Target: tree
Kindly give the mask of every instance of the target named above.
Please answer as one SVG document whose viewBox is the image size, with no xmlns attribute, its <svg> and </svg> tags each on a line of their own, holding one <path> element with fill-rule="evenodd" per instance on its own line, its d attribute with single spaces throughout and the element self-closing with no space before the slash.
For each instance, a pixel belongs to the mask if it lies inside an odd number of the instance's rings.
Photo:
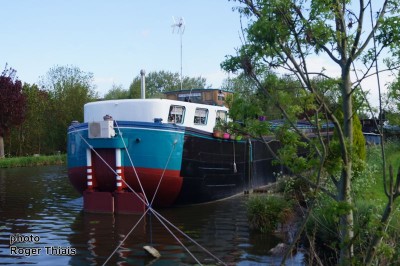
<svg viewBox="0 0 400 266">
<path fill-rule="evenodd" d="M 146 88 L 146 98 L 162 98 L 164 92 L 172 91 L 176 90 L 180 90 L 180 77 L 179 73 L 174 73 L 166 71 L 152 71 L 154 72 L 149 72 L 146 76 L 145 84 Z M 141 76 L 139 75 L 135 77 L 130 85 L 129 90 L 124 90 L 121 86 L 117 87 L 113 87 L 105 96 L 105 99 L 116 99 L 129 98 L 136 99 L 141 97 Z M 207 87 L 205 78 L 199 77 L 192 78 L 190 77 L 183 77 L 183 89 L 201 88 L 205 88 Z"/>
<path fill-rule="evenodd" d="M 122 85 L 118 85 L 118 86 L 114 84 L 111 89 L 111 90 L 107 92 L 107 93 L 104 97 L 105 100 L 118 99 L 126 99 L 131 97 L 129 97 L 129 93 L 127 90 L 123 89 L 123 87 Z"/>
<path fill-rule="evenodd" d="M 78 67 L 68 66 L 57 66 L 50 69 L 45 76 L 41 78 L 41 87 L 45 89 L 50 95 L 50 108 L 51 108 L 48 119 L 53 122 L 51 124 L 52 129 L 48 131 L 48 136 L 52 143 L 54 151 L 65 151 L 66 147 L 66 131 L 71 122 L 75 120 L 83 121 L 83 107 L 85 103 L 93 101 L 98 98 L 93 81 L 93 73 L 81 71 Z"/>
<path fill-rule="evenodd" d="M 166 71 L 154 71 L 147 74 L 146 79 L 146 98 L 164 98 L 163 93 L 169 91 L 179 90 L 181 85 L 180 77 L 178 73 L 174 73 Z M 135 77 L 130 85 L 128 90 L 124 90 L 121 86 L 115 86 L 103 97 L 108 100 L 113 99 L 139 99 L 141 96 L 141 76 L 139 75 Z M 202 89 L 206 87 L 206 79 L 201 77 L 193 78 L 188 77 L 184 77 L 182 83 L 185 90 L 194 88 L 198 89 Z"/>
<path fill-rule="evenodd" d="M 21 143 L 26 150 L 25 153 L 32 154 L 50 154 L 53 150 L 49 147 L 47 139 L 48 125 L 48 115 L 50 112 L 50 97 L 48 92 L 41 89 L 35 84 L 31 85 L 24 82 L 23 89 L 23 93 L 27 100 L 27 113 L 25 122 L 21 126 L 22 134 L 22 138 L 17 142 Z M 18 155 L 22 155 L 21 153 Z"/>
<path fill-rule="evenodd" d="M 286 106 L 292 106 L 296 100 L 296 97 L 298 93 L 300 84 L 290 76 L 279 77 L 271 72 L 267 71 L 264 73 L 260 73 L 261 78 L 265 87 L 271 88 L 275 88 L 275 95 L 269 95 L 275 97 L 266 97 L 263 92 L 259 90 L 253 80 L 249 77 L 243 74 L 243 73 L 234 78 L 226 80 L 223 83 L 222 88 L 234 92 L 232 99 L 228 99 L 230 117 L 236 120 L 241 120 L 244 122 L 245 118 L 253 119 L 254 117 L 265 116 L 270 120 L 281 118 L 281 114 L 275 105 L 276 97 L 280 97 L 284 96 L 280 92 L 284 91 L 289 95 L 285 101 Z"/>
<path fill-rule="evenodd" d="M 11 68 L 7 68 L 7 64 L 0 77 L 0 158 L 4 158 L 4 136 L 12 127 L 20 125 L 24 121 L 25 115 L 26 105 L 26 101 L 24 96 L 22 93 L 22 85 L 21 81 L 16 78 L 16 71 Z"/>
<path fill-rule="evenodd" d="M 241 5 L 236 9 L 248 19 L 249 23 L 245 30 L 246 42 L 238 51 L 236 55 L 227 57 L 222 65 L 225 70 L 242 71 L 254 80 L 260 90 L 270 97 L 276 95 L 274 88 L 266 87 L 260 74 L 269 69 L 292 74 L 298 81 L 305 92 L 301 95 L 307 109 L 313 109 L 315 114 L 322 114 L 334 124 L 338 138 L 340 175 L 328 171 L 326 175 L 335 189 L 331 195 L 344 209 L 339 215 L 340 243 L 339 265 L 350 265 L 353 258 L 354 227 L 352 189 L 354 139 L 353 122 L 354 102 L 353 95 L 363 79 L 383 71 L 378 68 L 378 63 L 386 62 L 386 70 L 399 68 L 400 39 L 399 22 L 399 1 L 384 0 L 378 8 L 376 2 L 321 0 L 310 1 L 298 0 L 236 0 Z M 344 119 L 339 119 L 322 92 L 313 81 L 316 77 L 323 78 L 329 81 L 337 80 L 341 102 L 340 109 Z M 317 56 L 336 66 L 340 73 L 340 77 L 328 74 L 324 66 L 315 67 L 315 60 Z M 288 120 L 302 108 L 284 106 L 282 99 L 278 97 L 275 104 Z M 321 166 L 329 159 L 330 151 L 327 147 L 314 145 L 315 154 L 319 155 Z M 383 225 L 378 231 L 377 236 L 378 242 L 372 241 L 364 263 L 370 264 L 375 253 Z M 389 212 L 395 194 L 387 189 Z M 324 173 L 323 168 L 315 166 L 316 175 L 319 179 Z M 384 214 L 385 220 L 381 223 L 386 224 L 388 216 Z M 380 57 L 385 54 L 389 55 L 384 60 Z M 351 77 L 352 71 L 358 75 Z M 386 175 L 384 171 L 384 181 L 386 185 Z M 320 188 L 320 183 L 316 183 L 316 187 Z"/>
<path fill-rule="evenodd" d="M 400 119 L 399 115 L 400 109 L 400 73 L 398 73 L 397 78 L 389 85 L 388 90 L 387 101 L 387 105 L 386 107 L 388 111 L 387 113 L 387 117 L 386 117 L 389 121 L 390 124 L 395 125 L 400 125 Z"/>
<path fill-rule="evenodd" d="M 47 153 L 47 125 L 49 124 L 47 119 L 49 111 L 48 109 L 49 97 L 48 93 L 42 90 L 40 90 L 36 84 L 31 85 L 26 83 L 22 87 L 22 92 L 26 99 L 26 112 L 24 122 L 18 126 L 10 130 L 9 137 L 6 139 L 5 146 L 11 156 L 25 156 L 28 154 L 36 154 Z"/>
<path fill-rule="evenodd" d="M 174 73 L 167 71 L 149 72 L 146 76 L 146 98 L 157 98 L 162 97 L 162 93 L 170 91 L 180 90 L 180 77 L 179 73 Z M 201 77 L 193 78 L 188 77 L 184 77 L 182 84 L 183 89 L 202 88 L 206 88 L 206 79 Z M 140 89 L 140 83 L 141 77 L 137 76 L 132 83 L 135 84 L 134 87 L 136 90 Z"/>
</svg>

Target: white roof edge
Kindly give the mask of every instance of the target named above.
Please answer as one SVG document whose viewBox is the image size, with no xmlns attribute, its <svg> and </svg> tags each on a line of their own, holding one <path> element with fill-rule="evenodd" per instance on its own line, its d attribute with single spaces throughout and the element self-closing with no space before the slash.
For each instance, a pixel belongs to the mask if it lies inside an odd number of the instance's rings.
<svg viewBox="0 0 400 266">
<path fill-rule="evenodd" d="M 221 109 L 225 109 L 228 110 L 228 108 L 224 106 L 211 105 L 199 103 L 187 102 L 175 100 L 156 98 L 158 99 L 153 98 L 150 98 L 146 99 L 122 99 L 104 100 L 86 103 L 85 105 L 100 105 L 103 103 L 110 103 L 129 102 L 168 102 L 177 104 L 182 105 L 192 105 L 196 106 L 197 105 L 213 107 Z"/>
</svg>

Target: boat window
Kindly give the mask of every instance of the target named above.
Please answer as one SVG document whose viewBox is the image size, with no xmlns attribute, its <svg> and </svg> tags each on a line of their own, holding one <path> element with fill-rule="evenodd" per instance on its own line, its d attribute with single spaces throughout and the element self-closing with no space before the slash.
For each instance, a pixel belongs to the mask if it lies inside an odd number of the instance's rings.
<svg viewBox="0 0 400 266">
<path fill-rule="evenodd" d="M 184 122 L 185 108 L 184 106 L 172 105 L 171 105 L 168 117 L 168 122 L 170 123 L 181 124 Z"/>
<path fill-rule="evenodd" d="M 209 109 L 201 108 L 196 108 L 195 113 L 194 120 L 194 124 L 197 125 L 205 125 L 207 124 L 208 110 Z"/>
<path fill-rule="evenodd" d="M 216 118 L 216 122 L 226 122 L 227 120 L 227 111 L 219 110 L 217 110 Z"/>
<path fill-rule="evenodd" d="M 178 94 L 178 99 L 179 101 L 192 102 L 201 102 L 202 96 L 201 98 L 201 93 L 195 93 L 189 92 L 191 93 L 184 93 Z"/>
</svg>

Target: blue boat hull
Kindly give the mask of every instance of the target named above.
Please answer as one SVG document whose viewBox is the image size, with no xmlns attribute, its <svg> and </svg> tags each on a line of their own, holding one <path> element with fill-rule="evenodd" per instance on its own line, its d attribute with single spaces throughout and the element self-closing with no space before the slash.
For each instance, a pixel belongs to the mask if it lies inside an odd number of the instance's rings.
<svg viewBox="0 0 400 266">
<path fill-rule="evenodd" d="M 133 189 L 138 192 L 144 192 L 150 202 L 154 197 L 154 205 L 163 207 L 167 206 L 202 203 L 223 199 L 253 188 L 262 186 L 275 181 L 274 172 L 280 171 L 280 167 L 272 165 L 272 156 L 260 141 L 236 140 L 214 138 L 212 134 L 191 128 L 182 127 L 171 124 L 117 121 L 117 134 L 114 138 L 96 139 L 88 138 L 88 123 L 72 125 L 68 132 L 68 172 L 71 183 L 81 193 L 87 189 L 87 172 L 90 167 L 93 177 L 93 186 L 96 191 L 102 191 L 113 192 L 118 190 L 115 169 L 120 168 L 124 178 L 123 190 Z M 121 166 L 116 165 L 116 150 L 120 150 Z M 88 149 L 90 153 L 88 158 Z"/>
</svg>

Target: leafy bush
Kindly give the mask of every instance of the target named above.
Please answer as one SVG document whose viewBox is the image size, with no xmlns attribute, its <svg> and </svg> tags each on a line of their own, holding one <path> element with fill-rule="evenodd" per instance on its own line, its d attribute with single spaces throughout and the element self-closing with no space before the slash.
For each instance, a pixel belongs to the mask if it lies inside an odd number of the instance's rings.
<svg viewBox="0 0 400 266">
<path fill-rule="evenodd" d="M 351 208 L 354 214 L 354 225 L 355 239 L 353 240 L 354 246 L 354 263 L 362 265 L 363 260 L 367 252 L 368 247 L 380 223 L 381 215 L 383 212 L 387 199 L 384 193 L 382 181 L 382 166 L 380 146 L 370 146 L 366 153 L 366 161 L 362 161 L 363 166 L 355 170 L 352 182 L 353 188 L 354 206 L 348 206 L 341 204 L 325 195 L 320 195 L 314 208 L 310 219 L 307 224 L 305 233 L 307 240 L 303 243 L 307 244 L 311 243 L 315 247 L 314 252 L 324 263 L 332 265 L 337 263 L 339 247 L 339 215 Z M 377 253 L 375 262 L 380 265 L 398 265 L 400 256 L 400 250 L 397 244 L 400 236 L 400 230 L 397 222 L 400 215 L 398 202 L 391 221 L 386 231 L 382 234 L 383 240 L 377 248 Z M 399 165 L 400 143 L 392 142 L 387 142 L 385 145 L 386 157 L 388 164 Z M 314 256 L 311 252 L 309 255 Z"/>
<path fill-rule="evenodd" d="M 260 195 L 254 195 L 250 197 L 247 206 L 248 216 L 250 228 L 265 233 L 274 232 L 272 231 L 276 230 L 279 224 L 283 224 L 292 214 L 292 206 L 291 202 L 281 197 L 274 195 L 267 195 L 264 194 Z"/>
</svg>

